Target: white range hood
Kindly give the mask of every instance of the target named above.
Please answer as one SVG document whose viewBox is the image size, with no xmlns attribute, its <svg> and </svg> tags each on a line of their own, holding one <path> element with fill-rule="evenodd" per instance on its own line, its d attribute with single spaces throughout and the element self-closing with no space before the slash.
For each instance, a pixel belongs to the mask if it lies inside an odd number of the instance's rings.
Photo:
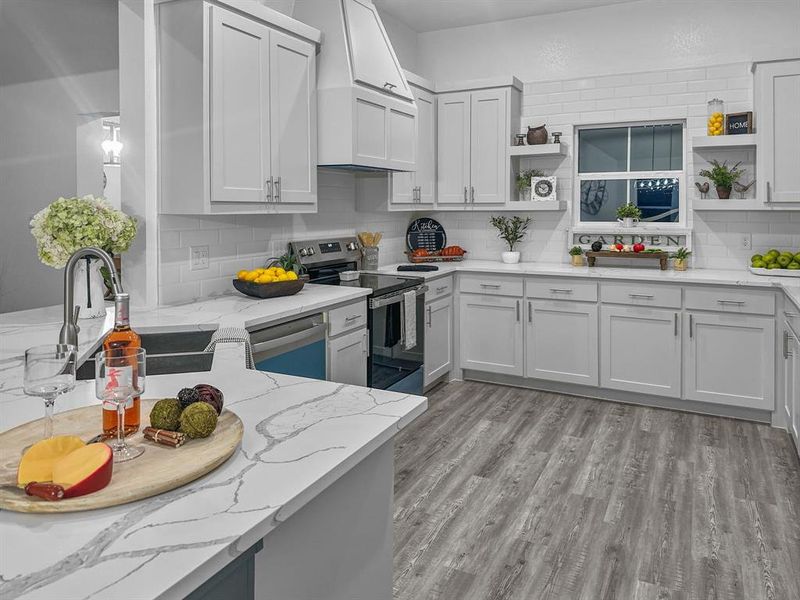
<svg viewBox="0 0 800 600">
<path fill-rule="evenodd" d="M 416 167 L 416 108 L 411 91 L 376 9 L 370 0 L 296 0 L 293 17 L 322 31 L 324 36 L 318 60 L 318 166 L 366 170 L 393 171 L 413 171 Z"/>
</svg>

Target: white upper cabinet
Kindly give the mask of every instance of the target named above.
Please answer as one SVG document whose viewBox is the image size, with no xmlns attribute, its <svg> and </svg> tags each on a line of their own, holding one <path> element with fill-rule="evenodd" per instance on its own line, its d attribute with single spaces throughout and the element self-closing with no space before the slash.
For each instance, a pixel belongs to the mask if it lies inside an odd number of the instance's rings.
<svg viewBox="0 0 800 600">
<path fill-rule="evenodd" d="M 504 203 L 508 197 L 508 188 L 507 149 L 509 145 L 509 136 L 506 125 L 507 89 L 477 91 L 471 94 L 471 125 L 470 129 L 471 175 L 471 189 L 470 202 L 477 204 L 497 204 Z"/>
<path fill-rule="evenodd" d="M 768 204 L 777 205 L 795 204 L 790 208 L 800 208 L 800 123 L 800 60 L 756 64 L 755 103 L 757 111 L 756 133 L 758 142 L 757 171 L 758 175 L 759 197 L 765 199 Z"/>
<path fill-rule="evenodd" d="M 159 105 L 160 213 L 175 214 L 285 213 L 316 212 L 316 42 L 282 32 L 257 17 L 263 10 L 256 6 L 251 17 L 205 2 L 192 0 L 159 4 Z M 288 30 L 295 22 L 281 15 L 278 26 Z M 273 12 L 264 9 L 263 17 L 273 16 Z M 298 29 L 314 31 L 298 22 Z"/>
<path fill-rule="evenodd" d="M 391 196 L 389 204 L 389 210 L 418 210 L 426 207 L 432 208 L 435 200 L 436 182 L 436 99 L 434 94 L 417 87 L 412 87 L 417 108 L 416 159 L 416 172 L 396 172 L 391 174 Z"/>
<path fill-rule="evenodd" d="M 469 201 L 470 169 L 471 164 L 470 151 L 470 94 L 466 92 L 459 92 L 438 95 L 438 182 L 437 199 L 439 204 L 465 204 Z"/>
<path fill-rule="evenodd" d="M 350 56 L 354 78 L 357 82 L 383 90 L 389 93 L 409 100 L 413 97 L 379 16 L 375 7 L 370 0 L 344 0 L 344 8 L 345 22 L 350 51 Z"/>
</svg>

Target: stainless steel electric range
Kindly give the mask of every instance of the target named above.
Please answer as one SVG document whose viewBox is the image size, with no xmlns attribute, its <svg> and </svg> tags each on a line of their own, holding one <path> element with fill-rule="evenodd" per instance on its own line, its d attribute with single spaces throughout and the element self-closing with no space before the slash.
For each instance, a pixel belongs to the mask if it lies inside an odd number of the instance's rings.
<svg viewBox="0 0 800 600">
<path fill-rule="evenodd" d="M 424 319 L 425 293 L 427 289 L 422 278 L 370 273 L 360 273 L 358 278 L 351 281 L 343 281 L 339 275 L 346 271 L 358 271 L 361 264 L 361 249 L 355 236 L 329 239 L 291 242 L 288 247 L 298 258 L 307 271 L 311 283 L 369 288 L 372 292 L 368 298 L 368 322 L 370 349 L 367 361 L 367 381 L 369 387 L 416 394 L 422 394 L 424 375 Z"/>
</svg>

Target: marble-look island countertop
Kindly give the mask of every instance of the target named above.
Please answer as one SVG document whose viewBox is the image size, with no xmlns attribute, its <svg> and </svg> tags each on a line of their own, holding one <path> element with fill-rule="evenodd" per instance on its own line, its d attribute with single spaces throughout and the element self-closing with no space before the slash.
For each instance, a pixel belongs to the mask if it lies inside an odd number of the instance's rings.
<svg viewBox="0 0 800 600">
<path fill-rule="evenodd" d="M 218 345 L 211 373 L 149 376 L 145 398 L 173 396 L 179 388 L 204 381 L 218 387 L 225 393 L 225 405 L 243 420 L 245 431 L 240 449 L 218 470 L 172 492 L 126 505 L 87 512 L 43 515 L 0 512 L 0 597 L 49 600 L 182 598 L 257 542 L 272 531 L 322 491 L 390 439 L 426 409 L 426 398 L 333 383 L 245 370 L 241 344 Z M 83 406 L 95 403 L 92 381 L 86 381 L 57 402 L 63 406 Z"/>
<path fill-rule="evenodd" d="M 756 275 L 746 269 L 736 270 L 710 269 L 689 269 L 683 272 L 672 270 L 662 271 L 656 267 L 650 268 L 634 268 L 601 266 L 589 267 L 574 267 L 569 264 L 556 263 L 523 262 L 516 264 L 505 264 L 499 261 L 469 259 L 460 262 L 446 263 L 433 263 L 439 267 L 439 271 L 421 272 L 397 271 L 397 266 L 404 263 L 389 265 L 381 268 L 380 272 L 387 273 L 418 276 L 427 279 L 432 279 L 456 272 L 469 272 L 505 275 L 509 274 L 524 275 L 555 276 L 594 278 L 609 280 L 646 281 L 679 284 L 696 284 L 727 285 L 783 289 L 790 298 L 800 307 L 800 278 L 784 277 L 768 277 Z"/>
<path fill-rule="evenodd" d="M 131 324 L 138 333 L 145 333 L 195 330 L 215 330 L 219 327 L 230 326 L 250 328 L 324 310 L 365 297 L 370 293 L 369 289 L 308 284 L 296 295 L 262 300 L 245 296 L 236 292 L 180 305 L 145 308 L 131 306 Z M 25 396 L 22 387 L 22 358 L 26 348 L 37 345 L 57 343 L 64 312 L 60 305 L 43 308 L 0 314 L 0 431 L 7 429 L 15 424 L 41 417 L 39 400 Z M 79 363 L 93 353 L 113 326 L 113 306 L 108 304 L 106 319 L 79 320 Z M 56 411 L 63 409 L 67 400 L 60 398 L 56 405 Z M 11 414 L 19 415 L 15 420 L 11 420 Z"/>
</svg>

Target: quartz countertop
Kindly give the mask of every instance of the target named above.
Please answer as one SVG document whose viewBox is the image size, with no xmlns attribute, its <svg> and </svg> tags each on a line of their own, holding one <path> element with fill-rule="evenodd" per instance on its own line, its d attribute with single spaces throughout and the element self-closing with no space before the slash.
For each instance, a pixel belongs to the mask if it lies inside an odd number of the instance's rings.
<svg viewBox="0 0 800 600">
<path fill-rule="evenodd" d="M 179 388 L 203 381 L 219 387 L 225 394 L 225 408 L 234 411 L 244 422 L 244 435 L 240 449 L 220 468 L 196 481 L 159 496 L 116 507 L 86 512 L 52 515 L 0 512 L 0 596 L 6 600 L 123 598 L 128 599 L 182 598 L 273 530 L 350 469 L 389 440 L 427 408 L 426 398 L 333 383 L 244 370 L 243 344 L 219 344 L 215 353 L 213 369 L 207 373 L 147 377 L 146 397 L 172 396 Z M 85 381 L 57 401 L 63 408 L 96 404 L 92 381 Z M 28 399 L 41 414 L 40 401 Z"/>
<path fill-rule="evenodd" d="M 743 286 L 769 288 L 781 288 L 800 307 L 800 278 L 780 277 L 766 277 L 753 274 L 749 270 L 691 269 L 682 272 L 673 270 L 662 271 L 657 268 L 593 267 L 576 267 L 562 263 L 549 263 L 523 262 L 516 264 L 507 264 L 497 261 L 468 259 L 460 262 L 435 264 L 440 267 L 438 271 L 430 272 L 415 272 L 397 271 L 398 264 L 381 267 L 380 272 L 395 274 L 419 276 L 429 280 L 456 272 L 471 272 L 504 275 L 508 274 L 594 278 L 611 280 L 646 281 L 679 284 L 703 284 Z"/>
<path fill-rule="evenodd" d="M 184 304 L 147 309 L 131 306 L 131 325 L 139 333 L 195 330 L 199 329 L 214 330 L 222 326 L 252 327 L 272 323 L 323 310 L 368 296 L 370 289 L 307 284 L 297 295 L 266 299 L 251 298 L 234 292 L 224 295 Z M 0 314 L 0 432 L 16 424 L 41 417 L 41 405 L 36 399 L 25 396 L 22 387 L 22 359 L 25 349 L 34 345 L 57 343 L 64 312 L 60 305 L 43 308 Z M 79 363 L 93 353 L 109 330 L 113 327 L 113 306 L 108 305 L 106 319 L 79 320 Z M 56 412 L 62 408 L 63 403 L 61 398 L 56 402 Z M 10 420 L 11 413 L 21 415 L 17 421 Z"/>
</svg>

